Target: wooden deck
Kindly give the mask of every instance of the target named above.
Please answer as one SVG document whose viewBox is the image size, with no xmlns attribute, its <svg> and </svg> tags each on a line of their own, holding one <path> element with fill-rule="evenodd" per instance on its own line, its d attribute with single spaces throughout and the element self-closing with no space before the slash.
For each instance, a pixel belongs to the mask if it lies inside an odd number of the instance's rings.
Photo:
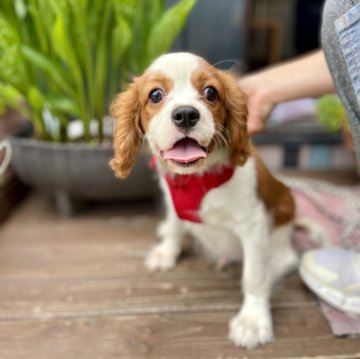
<svg viewBox="0 0 360 359">
<path fill-rule="evenodd" d="M 335 359 L 360 358 L 360 338 L 334 338 L 319 310 L 315 299 L 294 273 L 279 284 L 272 299 L 276 341 L 253 351 L 247 351 L 233 346 L 227 339 L 228 321 L 238 310 L 241 300 L 239 285 L 239 267 L 220 272 L 204 259 L 190 256 L 184 257 L 174 271 L 166 273 L 148 273 L 143 266 L 143 257 L 155 241 L 154 231 L 160 216 L 151 205 L 105 205 L 89 207 L 74 219 L 64 220 L 56 214 L 50 202 L 41 195 L 33 193 L 0 229 L 0 359 L 117 359 L 121 358 L 188 359 L 302 358 Z"/>
</svg>

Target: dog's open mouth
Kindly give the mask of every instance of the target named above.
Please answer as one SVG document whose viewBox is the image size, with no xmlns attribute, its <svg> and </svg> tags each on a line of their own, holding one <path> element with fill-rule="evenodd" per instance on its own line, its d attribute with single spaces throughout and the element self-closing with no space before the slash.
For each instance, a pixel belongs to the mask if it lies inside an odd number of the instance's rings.
<svg viewBox="0 0 360 359">
<path fill-rule="evenodd" d="M 196 140 L 186 137 L 176 142 L 173 147 L 167 150 L 161 152 L 162 158 L 165 160 L 169 160 L 178 165 L 183 167 L 187 167 L 195 165 L 200 159 L 207 157 L 207 153 L 206 149 L 198 144 Z"/>
</svg>

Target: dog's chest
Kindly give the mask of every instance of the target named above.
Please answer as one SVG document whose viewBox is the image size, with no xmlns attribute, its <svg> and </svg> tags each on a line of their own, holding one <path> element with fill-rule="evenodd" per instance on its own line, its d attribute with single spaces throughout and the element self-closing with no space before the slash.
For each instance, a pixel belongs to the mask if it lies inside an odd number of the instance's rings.
<svg viewBox="0 0 360 359">
<path fill-rule="evenodd" d="M 165 179 L 169 192 L 171 201 L 177 215 L 180 219 L 202 224 L 202 218 L 200 214 L 202 204 L 209 193 L 215 189 L 217 189 L 230 180 L 234 172 L 234 168 L 227 166 L 216 172 L 208 172 L 201 175 L 166 176 Z"/>
<path fill-rule="evenodd" d="M 221 173 L 213 174 L 207 174 L 204 176 L 184 176 L 174 177 L 172 182 L 164 178 L 163 184 L 167 199 L 168 205 L 173 208 L 179 219 L 189 222 L 223 228 L 233 228 L 235 222 L 239 225 L 252 215 L 259 202 L 257 194 L 256 174 L 253 160 L 249 159 L 243 167 L 238 167 L 234 169 L 225 167 Z"/>
<path fill-rule="evenodd" d="M 227 229 L 232 229 L 236 226 L 246 225 L 247 221 L 253 215 L 260 203 L 257 194 L 256 185 L 256 181 L 250 168 L 238 168 L 230 180 L 217 188 L 213 189 L 206 194 L 203 199 L 199 209 L 199 215 L 203 223 L 216 227 Z"/>
<path fill-rule="evenodd" d="M 197 215 L 193 218 L 200 218 L 200 220 L 192 221 L 184 218 L 182 222 L 186 229 L 201 245 L 210 256 L 214 259 L 222 261 L 223 259 L 230 260 L 241 258 L 241 245 L 238 236 L 235 232 L 237 227 L 242 226 L 247 230 L 251 231 L 251 228 L 247 228 L 250 222 L 249 220 L 255 213 L 258 210 L 259 200 L 256 193 L 256 177 L 253 160 L 248 160 L 243 167 L 235 169 L 231 177 L 225 182 L 206 191 L 199 202 L 195 213 L 191 210 L 192 215 Z M 164 193 L 168 210 L 182 220 L 175 207 L 173 199 L 167 182 L 163 176 L 160 182 Z M 192 194 L 189 192 L 183 197 L 179 197 L 185 211 L 190 210 L 185 204 L 187 195 L 191 198 Z"/>
</svg>

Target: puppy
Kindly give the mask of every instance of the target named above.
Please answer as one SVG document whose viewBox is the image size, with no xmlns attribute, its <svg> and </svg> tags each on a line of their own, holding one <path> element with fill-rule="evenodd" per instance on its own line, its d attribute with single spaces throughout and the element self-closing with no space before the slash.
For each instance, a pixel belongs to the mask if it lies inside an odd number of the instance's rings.
<svg viewBox="0 0 360 359">
<path fill-rule="evenodd" d="M 160 242 L 147 255 L 145 263 L 150 270 L 168 270 L 174 267 L 181 252 L 185 234 L 190 234 L 199 241 L 213 259 L 219 261 L 226 259 L 243 258 L 242 285 L 243 303 L 239 312 L 229 323 L 229 338 L 236 344 L 250 349 L 273 340 L 273 331 L 270 304 L 271 289 L 275 281 L 296 265 L 297 259 L 290 242 L 294 219 L 294 202 L 289 190 L 271 175 L 258 156 L 247 134 L 247 118 L 246 97 L 232 77 L 208 64 L 205 60 L 190 53 L 174 53 L 161 56 L 114 101 L 111 111 L 115 121 L 114 146 L 115 155 L 110 164 L 117 177 L 127 177 L 143 139 L 146 138 L 153 154 L 153 159 L 165 197 L 167 209 L 166 219 L 159 227 Z"/>
</svg>

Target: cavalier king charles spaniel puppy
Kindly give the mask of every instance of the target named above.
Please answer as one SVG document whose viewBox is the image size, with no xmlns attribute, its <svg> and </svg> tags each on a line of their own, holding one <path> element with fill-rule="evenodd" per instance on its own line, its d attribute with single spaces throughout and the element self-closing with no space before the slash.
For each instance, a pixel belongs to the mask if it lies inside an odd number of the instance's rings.
<svg viewBox="0 0 360 359">
<path fill-rule="evenodd" d="M 294 222 L 294 201 L 289 189 L 271 175 L 257 154 L 247 135 L 247 116 L 246 97 L 232 76 L 213 67 L 203 59 L 190 53 L 173 53 L 164 55 L 155 60 L 141 77 L 135 78 L 126 91 L 122 93 L 114 100 L 111 111 L 115 121 L 114 146 L 115 155 L 109 164 L 120 179 L 128 175 L 143 141 L 146 137 L 153 155 L 153 165 L 156 169 L 165 198 L 167 210 L 166 219 L 159 227 L 160 242 L 150 251 L 145 260 L 146 266 L 151 270 L 165 271 L 174 267 L 182 249 L 184 239 L 188 233 L 197 241 L 215 261 L 243 259 L 242 280 L 243 303 L 239 311 L 229 322 L 229 338 L 236 344 L 250 349 L 273 340 L 273 330 L 270 303 L 271 290 L 275 281 L 297 265 L 297 257 L 290 241 Z"/>
</svg>

